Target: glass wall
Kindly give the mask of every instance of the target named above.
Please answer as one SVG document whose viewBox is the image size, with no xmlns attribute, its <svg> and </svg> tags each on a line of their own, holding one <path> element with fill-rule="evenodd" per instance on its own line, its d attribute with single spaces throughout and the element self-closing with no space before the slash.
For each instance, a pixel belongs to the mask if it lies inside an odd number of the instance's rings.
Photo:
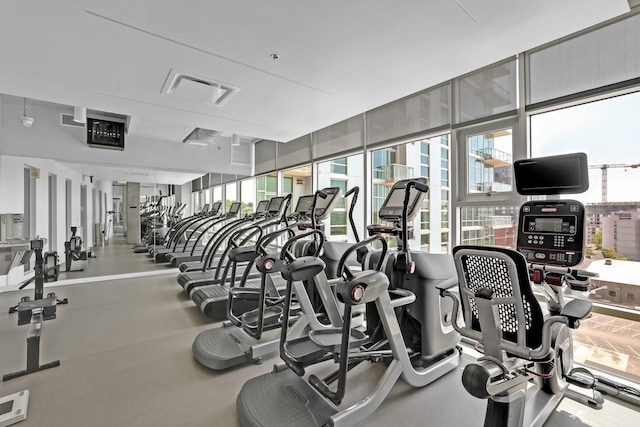
<svg viewBox="0 0 640 427">
<path fill-rule="evenodd" d="M 429 191 L 425 197 L 420 213 L 413 222 L 414 233 L 409 242 L 411 248 L 423 250 L 429 252 L 446 252 L 450 246 L 450 223 L 449 219 L 450 195 L 450 179 L 449 174 L 450 152 L 450 138 L 447 134 L 374 150 L 371 153 L 371 213 L 372 223 L 380 223 L 378 213 L 392 185 L 398 180 L 419 177 L 426 177 L 429 183 Z"/>
<path fill-rule="evenodd" d="M 272 174 L 261 176 L 256 178 L 256 201 L 267 200 L 271 199 L 273 197 L 277 196 L 278 189 L 277 180 L 277 174 Z"/>
<path fill-rule="evenodd" d="M 329 219 L 325 223 L 325 231 L 329 240 L 336 241 L 345 241 L 356 242 L 356 233 L 360 239 L 364 236 L 364 205 L 363 194 L 365 183 L 363 154 L 342 157 L 318 163 L 317 170 L 317 188 L 340 187 L 343 196 L 336 205 Z M 352 196 L 345 200 L 344 194 L 357 186 L 359 190 L 358 199 L 352 214 L 357 231 L 355 233 L 348 222 L 348 210 L 352 202 Z"/>
<path fill-rule="evenodd" d="M 621 340 L 623 336 L 636 338 L 640 333 L 639 290 L 640 264 L 640 197 L 634 192 L 640 168 L 639 130 L 635 116 L 640 106 L 640 85 L 637 13 L 509 58 L 327 127 L 295 140 L 295 145 L 281 147 L 274 140 L 256 143 L 256 179 L 240 182 L 241 200 L 248 206 L 281 193 L 293 193 L 296 200 L 296 185 L 308 192 L 328 186 L 338 186 L 345 191 L 358 184 L 362 197 L 353 213 L 362 238 L 366 223 L 379 223 L 378 212 L 392 184 L 399 179 L 423 176 L 429 179 L 429 191 L 413 226 L 412 249 L 449 253 L 456 244 L 493 245 L 515 248 L 519 207 L 526 199 L 515 192 L 512 164 L 517 159 L 583 150 L 589 156 L 591 185 L 589 191 L 576 197 L 587 205 L 587 225 L 588 257 L 583 267 L 600 272 L 587 297 L 596 303 L 596 313 L 576 332 L 576 360 L 638 380 L 640 376 L 640 348 L 631 340 Z M 326 227 L 329 239 L 353 240 L 347 217 L 348 201 L 337 205 Z M 311 174 L 297 175 L 296 169 L 274 172 L 276 169 L 308 163 L 309 143 L 315 183 L 306 185 Z M 287 160 L 278 165 L 280 149 Z"/>
<path fill-rule="evenodd" d="M 251 213 L 254 211 L 256 193 L 255 188 L 255 180 L 252 178 L 240 182 L 240 200 L 242 204 L 242 212 L 246 214 Z"/>
<path fill-rule="evenodd" d="M 592 279 L 587 298 L 604 307 L 619 307 L 640 314 L 640 198 L 638 190 L 640 183 L 640 146 L 636 143 L 640 134 L 640 122 L 632 118 L 633 112 L 640 111 L 640 92 L 532 115 L 530 119 L 530 133 L 531 152 L 533 157 L 577 152 L 587 153 L 589 166 L 589 190 L 584 193 L 569 196 L 582 202 L 586 207 L 587 257 L 579 267 L 598 273 L 599 277 Z M 631 320 L 616 319 L 601 312 L 582 322 L 576 333 L 576 342 L 582 363 L 617 373 L 621 372 L 636 381 L 640 380 L 640 324 Z"/>
<path fill-rule="evenodd" d="M 234 183 L 229 183 L 224 186 L 225 190 L 225 212 L 228 211 L 232 203 L 237 201 L 237 185 L 234 181 Z"/>
<path fill-rule="evenodd" d="M 282 171 L 282 188 L 281 195 L 291 194 L 292 195 L 289 207 L 289 212 L 292 212 L 295 207 L 299 197 L 305 195 L 309 195 L 313 193 L 312 184 L 312 170 L 311 165 L 306 165 Z"/>
<path fill-rule="evenodd" d="M 211 197 L 212 203 L 219 202 L 223 202 L 222 195 L 222 185 L 218 186 L 212 187 Z M 225 208 L 224 203 L 222 203 L 221 209 L 220 212 L 223 212 L 224 208 Z"/>
</svg>

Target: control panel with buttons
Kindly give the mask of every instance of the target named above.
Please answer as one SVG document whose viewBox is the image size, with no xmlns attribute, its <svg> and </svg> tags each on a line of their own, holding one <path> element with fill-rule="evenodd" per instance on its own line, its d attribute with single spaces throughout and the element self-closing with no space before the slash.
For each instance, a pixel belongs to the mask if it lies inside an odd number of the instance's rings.
<svg viewBox="0 0 640 427">
<path fill-rule="evenodd" d="M 584 228 L 585 208 L 580 202 L 573 200 L 548 200 L 546 201 L 531 201 L 524 204 L 520 210 L 517 245 L 517 250 L 525 255 L 528 262 L 534 262 L 538 264 L 549 264 L 565 266 L 574 266 L 582 262 L 584 247 Z"/>
</svg>

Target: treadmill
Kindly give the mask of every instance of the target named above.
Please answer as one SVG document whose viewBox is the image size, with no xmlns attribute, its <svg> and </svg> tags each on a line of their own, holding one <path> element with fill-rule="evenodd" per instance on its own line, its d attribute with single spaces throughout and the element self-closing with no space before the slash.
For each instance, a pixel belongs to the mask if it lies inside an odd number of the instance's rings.
<svg viewBox="0 0 640 427">
<path fill-rule="evenodd" d="M 169 256 L 175 256 L 175 254 L 184 254 L 193 251 L 201 251 L 204 247 L 202 240 L 207 230 L 224 220 L 227 219 L 227 215 L 220 212 L 219 208 L 216 214 L 209 216 L 205 219 L 193 222 L 191 225 L 184 230 L 185 239 L 173 245 L 171 250 L 168 252 L 163 252 L 161 255 L 161 260 L 156 260 L 160 262 L 169 262 Z"/>
<path fill-rule="evenodd" d="M 246 283 L 241 287 L 233 287 L 227 292 L 226 307 L 227 320 L 220 327 L 204 331 L 197 335 L 192 346 L 192 351 L 196 360 L 210 369 L 221 370 L 249 362 L 259 362 L 263 356 L 278 352 L 283 305 L 281 293 L 287 285 L 281 276 L 279 266 L 283 264 L 277 261 L 280 252 L 268 254 L 264 246 L 271 237 L 267 235 L 259 241 L 254 252 L 250 255 L 246 248 L 239 251 L 245 259 L 256 260 L 255 267 L 260 273 L 260 280 L 258 289 Z M 316 204 L 316 215 L 321 214 L 318 218 L 319 223 L 329 216 L 340 195 L 340 187 L 332 187 L 321 190 L 329 197 L 320 200 L 316 195 L 299 197 L 294 214 L 307 219 L 312 213 Z M 314 302 L 307 296 L 302 304 L 307 304 L 306 314 L 302 313 L 290 327 L 289 336 L 301 337 L 304 330 L 312 325 L 319 330 Z M 294 246 L 300 247 L 303 253 L 311 247 L 307 244 L 316 240 L 304 239 L 299 236 L 320 237 L 324 239 L 315 229 L 311 233 L 307 232 L 295 237 Z M 322 306 L 326 303 L 333 307 L 336 303 L 331 292 L 323 281 L 318 286 L 326 290 L 319 296 Z M 248 299 L 257 300 L 258 307 L 252 310 L 244 310 L 245 305 L 241 302 Z M 276 237 L 296 228 L 296 224 L 287 228 L 271 233 Z M 335 323 L 340 319 L 336 309 L 330 312 Z M 317 281 L 322 281 L 323 277 L 318 277 Z M 273 300 L 281 302 L 274 304 Z M 309 228 L 303 226 L 304 231 Z"/>
<path fill-rule="evenodd" d="M 163 248 L 154 247 L 151 253 L 155 262 L 165 262 L 165 254 L 178 251 L 178 247 L 181 243 L 184 251 L 190 244 L 194 245 L 193 236 L 202 225 L 215 220 L 219 219 L 221 203 L 216 201 L 207 215 L 195 218 L 177 229 L 172 240 L 170 240 L 169 244 Z"/>
<path fill-rule="evenodd" d="M 224 215 L 201 231 L 200 235 L 192 247 L 190 251 L 183 251 L 173 252 L 165 255 L 166 262 L 169 262 L 172 267 L 176 267 L 183 262 L 195 261 L 201 259 L 206 250 L 207 244 L 201 245 L 197 244 L 202 241 L 210 234 L 209 240 L 213 238 L 213 230 L 214 228 L 227 223 L 231 220 L 236 220 L 242 204 L 238 202 L 231 203 L 229 210 Z"/>
<path fill-rule="evenodd" d="M 193 288 L 190 293 L 190 297 L 194 302 L 207 317 L 215 320 L 224 319 L 227 315 L 227 301 L 229 297 L 228 285 L 221 286 L 222 280 L 217 283 Z M 341 191 L 339 187 L 329 187 L 322 190 L 322 194 L 327 196 L 323 198 L 317 198 L 315 209 L 315 222 L 322 227 L 322 222 L 329 217 L 340 197 Z M 298 222 L 288 227 L 293 229 L 298 228 L 303 230 L 309 228 L 305 225 L 312 223 L 299 219 L 311 218 L 314 206 L 315 194 L 299 197 L 293 217 L 298 218 Z M 275 271 L 267 275 L 266 282 L 261 286 L 267 286 L 273 289 L 283 289 L 286 285 L 279 272 Z M 260 271 L 256 271 L 252 276 L 245 274 L 245 282 L 240 285 L 245 288 L 261 288 Z M 243 303 L 242 308 L 246 309 L 255 307 L 255 303 L 249 305 Z M 308 247 L 311 241 L 304 241 L 299 247 Z"/>
<path fill-rule="evenodd" d="M 222 270 L 219 264 L 223 261 L 222 257 L 215 258 L 221 248 L 224 252 L 223 244 L 226 249 L 227 238 L 236 231 L 245 226 L 260 227 L 264 230 L 277 227 L 282 222 L 286 220 L 286 213 L 290 199 L 290 195 L 283 197 L 275 197 L 270 200 L 266 216 L 257 222 L 252 224 L 240 224 L 236 227 L 231 227 L 228 229 L 213 242 L 212 248 L 208 250 L 201 270 L 182 273 L 178 273 L 177 281 L 189 295 L 193 289 L 197 287 L 220 283 Z M 218 268 L 210 268 L 216 259 L 218 262 Z"/>
<path fill-rule="evenodd" d="M 206 257 L 207 251 L 206 247 L 198 261 L 183 262 L 178 265 L 180 272 L 184 272 L 193 271 L 203 270 L 204 264 L 204 260 Z M 267 210 L 270 200 L 263 200 L 258 203 L 255 211 L 244 216 L 240 221 L 254 221 L 263 218 L 264 214 L 266 214 Z"/>
<path fill-rule="evenodd" d="M 171 241 L 173 241 L 179 235 L 179 231 L 184 231 L 184 227 L 209 215 L 209 204 L 205 204 L 202 210 L 188 217 L 177 220 L 169 229 L 165 234 L 160 242 L 148 245 L 145 250 L 150 256 L 153 256 L 153 252 L 157 249 L 168 247 Z"/>
</svg>

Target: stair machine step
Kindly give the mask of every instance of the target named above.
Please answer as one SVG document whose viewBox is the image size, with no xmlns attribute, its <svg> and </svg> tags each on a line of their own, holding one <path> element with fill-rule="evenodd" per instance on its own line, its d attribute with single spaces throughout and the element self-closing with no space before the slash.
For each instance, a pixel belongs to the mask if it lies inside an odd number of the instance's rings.
<svg viewBox="0 0 640 427">
<path fill-rule="evenodd" d="M 327 354 L 327 350 L 319 346 L 312 341 L 311 341 L 309 337 L 303 337 L 286 342 L 284 345 L 285 350 L 291 359 L 297 363 L 306 366 L 314 363 L 322 358 Z"/>
<path fill-rule="evenodd" d="M 227 314 L 227 309 L 229 289 L 229 285 L 211 285 L 209 286 L 202 286 L 194 289 L 191 295 L 193 301 L 207 317 L 213 320 L 221 320 L 226 318 Z M 234 303 L 234 307 L 240 312 L 244 312 L 254 310 L 257 305 L 257 301 L 242 300 Z M 256 284 L 248 282 L 247 286 L 254 287 Z"/>
<path fill-rule="evenodd" d="M 279 306 L 272 306 L 270 307 L 266 307 L 263 313 L 263 328 L 266 329 L 277 327 L 281 324 L 283 309 Z M 255 309 L 245 313 L 241 317 L 243 329 L 255 330 L 258 326 L 259 309 Z"/>
<path fill-rule="evenodd" d="M 342 340 L 342 332 L 341 328 L 334 328 L 336 329 L 320 330 L 314 330 L 309 332 L 309 339 L 315 344 L 322 348 L 326 349 L 328 351 L 339 352 Z M 351 328 L 350 330 L 349 345 L 349 349 L 359 348 L 368 338 L 366 334 L 360 330 Z"/>
<path fill-rule="evenodd" d="M 337 412 L 326 400 L 314 398 L 318 394 L 304 379 L 300 378 L 294 373 L 287 370 L 278 375 L 267 374 L 251 379 L 244 384 L 236 400 L 236 405 L 241 425 L 269 427 L 286 427 L 319 426 L 321 421 L 328 419 Z"/>
</svg>

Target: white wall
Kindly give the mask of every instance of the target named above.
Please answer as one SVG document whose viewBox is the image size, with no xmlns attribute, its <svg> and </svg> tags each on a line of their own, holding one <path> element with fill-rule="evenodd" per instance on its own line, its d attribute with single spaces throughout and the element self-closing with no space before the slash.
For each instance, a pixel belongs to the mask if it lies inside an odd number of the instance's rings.
<svg viewBox="0 0 640 427">
<path fill-rule="evenodd" d="M 95 181 L 91 184 L 89 177 L 85 177 L 53 160 L 42 159 L 38 158 L 0 155 L 0 213 L 24 213 L 24 168 L 36 168 L 40 170 L 40 178 L 36 180 L 36 227 L 30 234 L 29 238 L 39 236 L 45 238 L 49 237 L 49 217 L 48 178 L 50 174 L 56 175 L 56 188 L 57 192 L 56 217 L 57 240 L 53 247 L 60 254 L 64 254 L 64 242 L 70 234 L 70 230 L 66 230 L 65 223 L 66 214 L 65 187 L 66 180 L 70 180 L 72 184 L 72 194 L 71 225 L 81 226 L 80 194 L 82 185 L 87 185 L 87 224 L 93 224 L 95 219 L 99 217 L 98 213 L 93 211 L 92 189 L 102 190 L 107 196 L 109 204 L 112 198 L 112 183 Z M 93 246 L 94 239 L 93 226 L 87 230 L 87 245 Z"/>
</svg>

